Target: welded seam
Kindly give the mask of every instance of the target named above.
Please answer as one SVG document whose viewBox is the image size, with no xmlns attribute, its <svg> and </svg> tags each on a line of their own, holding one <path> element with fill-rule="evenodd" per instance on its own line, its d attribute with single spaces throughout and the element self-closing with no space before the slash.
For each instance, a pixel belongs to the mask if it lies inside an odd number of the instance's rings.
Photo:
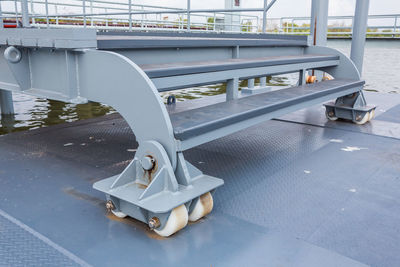
<svg viewBox="0 0 400 267">
<path fill-rule="evenodd" d="M 9 221 L 13 223 L 42 241 L 62 254 L 71 260 L 78 264 L 82 266 L 92 266 L 86 262 L 75 255 L 69 251 L 57 244 L 52 241 L 48 238 L 36 231 L 31 228 L 17 219 L 8 214 L 4 211 L 0 209 L 0 216 L 1 216 Z"/>
</svg>

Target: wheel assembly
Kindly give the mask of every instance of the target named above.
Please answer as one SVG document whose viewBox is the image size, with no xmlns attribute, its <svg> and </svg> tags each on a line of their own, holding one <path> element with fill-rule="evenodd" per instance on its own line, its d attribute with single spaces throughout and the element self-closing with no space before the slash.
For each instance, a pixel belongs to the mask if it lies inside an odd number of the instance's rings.
<svg viewBox="0 0 400 267">
<path fill-rule="evenodd" d="M 353 122 L 359 125 L 363 125 L 364 124 L 370 120 L 370 114 L 371 113 L 367 112 L 363 115 L 365 116 L 358 115 L 356 118 L 356 120 L 353 120 Z"/>
<path fill-rule="evenodd" d="M 201 195 L 197 201 L 196 201 L 194 209 L 191 212 L 189 216 L 189 221 L 196 221 L 208 214 L 212 211 L 213 207 L 213 200 L 212 196 L 210 192 L 208 192 L 208 193 Z"/>
<path fill-rule="evenodd" d="M 333 111 L 326 111 L 325 114 L 327 119 L 331 121 L 334 121 L 338 119 L 338 117 L 336 117 Z"/>
<path fill-rule="evenodd" d="M 173 234 L 182 229 L 187 225 L 188 221 L 188 213 L 186 208 L 185 205 L 182 205 L 177 207 L 172 210 L 165 225 L 162 229 L 159 229 L 155 228 L 154 231 L 159 235 L 165 237 L 167 237 Z M 154 222 L 156 219 L 152 218 L 150 222 Z M 151 229 L 154 226 L 150 225 L 149 225 Z"/>
</svg>

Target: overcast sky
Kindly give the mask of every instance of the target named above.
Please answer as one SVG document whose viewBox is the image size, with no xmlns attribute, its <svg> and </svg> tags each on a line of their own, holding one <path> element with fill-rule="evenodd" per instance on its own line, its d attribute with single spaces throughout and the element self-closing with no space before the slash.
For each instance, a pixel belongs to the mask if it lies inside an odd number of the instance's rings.
<svg viewBox="0 0 400 267">
<path fill-rule="evenodd" d="M 311 0 L 277 0 L 274 6 L 270 9 L 269 16 L 273 17 L 292 16 L 309 16 L 310 12 Z M 370 14 L 400 14 L 400 0 L 370 0 Z M 355 0 L 329 0 L 330 4 L 329 15 L 352 15 L 354 12 Z M 136 3 L 160 5 L 185 8 L 186 6 L 186 0 L 132 0 Z M 191 0 L 191 7 L 195 9 L 206 8 L 223 8 L 225 1 L 223 0 Z M 262 0 L 241 0 L 242 7 L 256 7 L 260 8 L 264 5 Z"/>
</svg>

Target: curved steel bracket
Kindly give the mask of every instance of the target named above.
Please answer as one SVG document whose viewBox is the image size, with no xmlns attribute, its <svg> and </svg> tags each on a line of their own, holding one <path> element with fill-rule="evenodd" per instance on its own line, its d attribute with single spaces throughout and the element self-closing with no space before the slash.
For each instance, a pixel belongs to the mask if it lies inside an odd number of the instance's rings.
<svg viewBox="0 0 400 267">
<path fill-rule="evenodd" d="M 328 47 L 316 46 L 312 46 L 305 48 L 305 54 L 321 54 L 336 55 L 340 56 L 339 63 L 337 66 L 321 68 L 320 70 L 328 73 L 337 78 L 359 80 L 361 79 L 360 73 L 354 63 L 345 55 L 339 51 Z"/>
<path fill-rule="evenodd" d="M 124 118 L 132 129 L 139 143 L 150 140 L 159 142 L 165 148 L 174 169 L 176 166 L 176 145 L 171 122 L 164 104 L 157 90 L 151 81 L 141 69 L 129 59 L 119 54 L 107 51 L 91 50 L 87 50 L 83 53 L 79 53 L 77 61 L 78 69 L 78 81 L 79 95 L 91 100 L 108 104 L 115 108 Z"/>
</svg>

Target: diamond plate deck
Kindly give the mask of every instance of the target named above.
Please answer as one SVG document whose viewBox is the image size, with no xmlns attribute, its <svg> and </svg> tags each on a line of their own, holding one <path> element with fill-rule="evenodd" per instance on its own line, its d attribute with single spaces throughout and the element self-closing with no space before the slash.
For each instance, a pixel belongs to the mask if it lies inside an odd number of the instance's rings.
<svg viewBox="0 0 400 267">
<path fill-rule="evenodd" d="M 126 123 L 117 115 L 12 134 L 0 137 L 0 208 L 9 216 L 25 225 L 86 263 L 97 266 L 298 266 L 397 266 L 400 262 L 400 249 L 398 245 L 400 238 L 400 143 L 399 122 L 387 118 L 397 118 L 400 96 L 369 93 L 366 100 L 378 105 L 376 119 L 370 124 L 359 126 L 344 122 L 327 122 L 320 105 L 251 128 L 186 151 L 184 157 L 206 174 L 223 178 L 226 184 L 215 193 L 214 212 L 199 222 L 190 225 L 172 237 L 164 240 L 148 230 L 145 225 L 132 219 L 118 219 L 105 212 L 103 194 L 92 189 L 94 181 L 114 175 L 123 170 L 132 158 L 137 144 Z M 26 246 L 24 240 L 31 242 L 32 235 L 0 216 L 0 225 L 9 229 L 16 226 L 22 233 L 15 242 L 16 249 L 22 255 L 38 255 L 41 248 L 52 250 L 52 246 Z M 14 244 L 6 235 L 0 235 L 0 258 L 18 266 L 22 266 L 11 253 L 3 252 L 7 244 Z M 64 256 L 56 250 L 45 256 L 63 264 Z M 190 103 L 184 103 L 173 112 L 202 105 L 201 100 Z M 33 265 L 40 265 L 40 258 L 29 257 Z M 207 101 L 220 101 L 219 97 Z"/>
</svg>

